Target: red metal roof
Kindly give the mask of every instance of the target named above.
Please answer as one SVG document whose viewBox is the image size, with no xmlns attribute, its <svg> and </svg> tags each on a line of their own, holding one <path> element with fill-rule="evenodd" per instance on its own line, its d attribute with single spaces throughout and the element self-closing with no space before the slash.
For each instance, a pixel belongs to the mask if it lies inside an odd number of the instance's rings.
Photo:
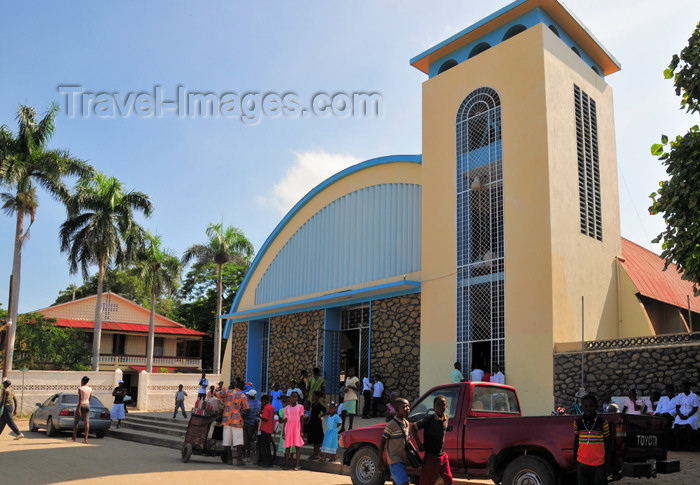
<svg viewBox="0 0 700 485">
<path fill-rule="evenodd" d="M 149 325 L 144 324 L 124 323 L 106 321 L 102 323 L 102 329 L 106 330 L 132 332 L 148 333 L 149 329 Z M 155 325 L 155 334 L 159 335 L 168 334 L 198 336 L 203 336 L 207 335 L 206 333 L 183 327 L 175 327 Z M 55 325 L 64 327 L 85 328 L 94 329 L 94 321 L 73 319 L 57 318 Z"/>
<path fill-rule="evenodd" d="M 693 284 L 687 280 L 683 280 L 677 270 L 677 266 L 673 263 L 669 264 L 667 270 L 663 271 L 665 260 L 653 252 L 622 237 L 622 257 L 619 261 L 641 295 L 670 304 L 684 309 L 688 309 L 688 296 L 690 296 L 690 307 L 693 312 L 700 312 L 700 298 L 694 297 Z"/>
</svg>

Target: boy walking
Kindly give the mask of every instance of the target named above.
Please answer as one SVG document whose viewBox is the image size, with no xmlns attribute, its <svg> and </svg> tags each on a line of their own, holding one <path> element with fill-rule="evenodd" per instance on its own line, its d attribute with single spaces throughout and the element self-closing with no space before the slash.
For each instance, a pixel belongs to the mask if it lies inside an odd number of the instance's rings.
<svg viewBox="0 0 700 485">
<path fill-rule="evenodd" d="M 409 431 L 409 424 L 406 418 L 410 410 L 410 406 L 407 400 L 402 398 L 397 398 L 393 403 L 396 410 L 395 416 L 387 423 L 381 439 L 379 451 L 379 469 L 381 473 L 385 466 L 384 453 L 386 448 L 387 461 L 392 477 L 396 485 L 408 485 L 410 481 L 406 471 L 406 467 L 407 459 L 405 449 L 407 445 L 412 446 L 407 439 Z"/>
<path fill-rule="evenodd" d="M 185 406 L 184 404 L 185 398 L 188 394 L 183 390 L 183 386 L 181 383 L 178 387 L 178 391 L 176 391 L 175 396 L 175 407 L 174 411 L 173 418 L 176 418 L 178 409 L 181 409 L 183 417 L 187 420 L 187 415 L 185 410 Z"/>
<path fill-rule="evenodd" d="M 593 394 L 587 394 L 582 399 L 582 416 L 574 422 L 574 458 L 577 464 L 577 473 L 578 485 L 607 485 L 607 468 L 611 458 L 608 452 L 610 448 L 610 432 L 608 423 L 596 414 L 597 400 Z"/>
<path fill-rule="evenodd" d="M 414 424 L 411 428 L 420 451 L 425 451 L 419 485 L 433 485 L 439 476 L 442 478 L 444 485 L 451 485 L 453 481 L 448 456 L 444 449 L 445 435 L 448 424 L 448 416 L 446 412 L 447 402 L 445 396 L 439 395 L 434 398 L 434 406 L 435 413 L 426 415 L 422 420 Z M 424 442 L 422 444 L 417 432 L 424 428 Z"/>
</svg>

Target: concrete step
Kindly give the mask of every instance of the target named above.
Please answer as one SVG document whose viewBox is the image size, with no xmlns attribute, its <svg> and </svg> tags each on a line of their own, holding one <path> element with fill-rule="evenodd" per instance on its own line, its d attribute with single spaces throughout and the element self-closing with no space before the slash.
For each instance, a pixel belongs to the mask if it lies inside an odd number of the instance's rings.
<svg viewBox="0 0 700 485">
<path fill-rule="evenodd" d="M 119 429 L 111 428 L 108 433 L 108 436 L 117 439 L 136 442 L 180 450 L 181 450 L 184 442 L 184 432 L 181 438 L 157 432 L 152 432 L 140 430 L 135 430 L 123 427 L 124 422 L 122 422 L 122 427 Z"/>
<path fill-rule="evenodd" d="M 120 429 L 128 429 L 134 431 L 141 431 L 170 436 L 178 437 L 178 438 L 185 435 L 187 430 L 187 426 L 175 427 L 167 426 L 147 421 L 122 420 L 121 427 Z"/>
</svg>

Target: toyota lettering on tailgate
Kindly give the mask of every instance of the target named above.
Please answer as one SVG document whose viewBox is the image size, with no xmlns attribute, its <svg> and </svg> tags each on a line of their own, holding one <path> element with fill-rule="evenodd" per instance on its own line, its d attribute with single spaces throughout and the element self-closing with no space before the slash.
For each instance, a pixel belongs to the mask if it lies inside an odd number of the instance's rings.
<svg viewBox="0 0 700 485">
<path fill-rule="evenodd" d="M 637 440 L 636 445 L 642 447 L 658 447 L 658 439 L 657 435 L 640 435 L 642 434 L 636 436 Z"/>
</svg>

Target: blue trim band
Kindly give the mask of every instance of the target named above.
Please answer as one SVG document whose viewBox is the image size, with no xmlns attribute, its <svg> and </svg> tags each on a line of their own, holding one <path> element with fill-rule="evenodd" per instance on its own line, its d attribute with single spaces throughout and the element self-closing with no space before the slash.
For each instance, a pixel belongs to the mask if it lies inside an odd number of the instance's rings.
<svg viewBox="0 0 700 485">
<path fill-rule="evenodd" d="M 317 195 L 336 182 L 348 176 L 374 166 L 392 163 L 411 163 L 422 164 L 422 155 L 394 155 L 371 159 L 349 167 L 341 171 L 330 177 L 315 187 L 304 196 L 287 214 L 268 237 L 255 257 L 238 290 L 230 310 L 229 314 L 234 314 L 238 308 L 239 303 L 242 296 L 252 275 L 271 244 L 290 221 L 301 209 Z"/>
<path fill-rule="evenodd" d="M 280 304 L 223 315 L 219 318 L 226 319 L 226 323 L 223 333 L 223 338 L 229 339 L 231 328 L 234 323 L 253 320 L 263 320 L 270 317 L 293 313 L 298 313 L 326 308 L 330 308 L 363 302 L 421 292 L 421 282 L 413 280 L 402 280 L 395 282 L 342 292 L 338 292 L 307 299 Z M 389 290 L 385 293 L 354 297 L 352 296 L 376 290 Z M 312 304 L 306 307 L 289 309 L 293 306 L 307 303 Z M 392 291 L 391 289 L 401 286 L 409 286 L 411 287 Z M 339 297 L 345 297 L 342 301 L 329 301 Z"/>
</svg>

